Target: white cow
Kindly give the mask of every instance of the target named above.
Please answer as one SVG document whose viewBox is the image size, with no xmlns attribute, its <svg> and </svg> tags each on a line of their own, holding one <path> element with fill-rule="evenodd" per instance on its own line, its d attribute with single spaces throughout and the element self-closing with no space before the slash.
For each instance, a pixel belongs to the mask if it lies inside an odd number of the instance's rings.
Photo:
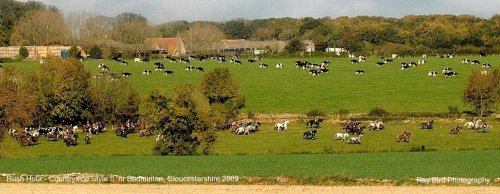
<svg viewBox="0 0 500 194">
<path fill-rule="evenodd" d="M 143 61 L 139 58 L 134 58 L 134 62 L 137 62 L 142 63 Z"/>
<path fill-rule="evenodd" d="M 348 133 L 336 133 L 336 140 L 339 140 L 343 141 L 348 139 L 349 135 Z"/>
<path fill-rule="evenodd" d="M 283 130 L 285 131 L 287 130 L 287 126 L 289 122 L 288 120 L 285 121 L 280 123 L 276 123 L 274 128 L 279 131 Z"/>
</svg>

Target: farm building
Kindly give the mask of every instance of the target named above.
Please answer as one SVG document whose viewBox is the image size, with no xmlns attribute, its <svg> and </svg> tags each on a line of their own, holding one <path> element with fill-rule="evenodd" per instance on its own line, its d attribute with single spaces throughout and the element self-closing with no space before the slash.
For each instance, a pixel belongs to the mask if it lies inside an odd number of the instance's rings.
<svg viewBox="0 0 500 194">
<path fill-rule="evenodd" d="M 286 42 L 282 41 L 251 41 L 243 39 L 223 39 L 222 42 L 223 48 L 223 52 L 227 52 L 244 53 L 244 52 L 256 54 L 261 54 L 267 51 L 271 51 L 278 52 L 283 50 L 286 44 Z"/>
<path fill-rule="evenodd" d="M 57 57 L 61 57 L 61 50 L 69 50 L 71 46 L 23 46 L 27 48 L 29 54 L 28 58 L 32 59 L 43 58 L 51 57 L 52 56 Z M 19 50 L 21 46 L 10 46 L 6 47 L 0 47 L 0 58 L 15 58 L 18 54 L 19 56 Z"/>
<path fill-rule="evenodd" d="M 303 41 L 302 41 L 305 46 L 306 52 L 313 52 L 315 51 L 315 47 L 314 43 L 310 40 L 305 40 Z"/>
<path fill-rule="evenodd" d="M 346 49 L 342 48 L 335 48 L 329 47 L 325 49 L 325 52 L 333 53 L 338 56 L 340 56 L 341 53 L 348 52 Z"/>
<path fill-rule="evenodd" d="M 170 55 L 175 56 L 186 54 L 186 50 L 183 42 L 181 38 L 149 38 L 145 40 L 144 44 L 150 48 L 154 53 L 166 53 Z"/>
</svg>

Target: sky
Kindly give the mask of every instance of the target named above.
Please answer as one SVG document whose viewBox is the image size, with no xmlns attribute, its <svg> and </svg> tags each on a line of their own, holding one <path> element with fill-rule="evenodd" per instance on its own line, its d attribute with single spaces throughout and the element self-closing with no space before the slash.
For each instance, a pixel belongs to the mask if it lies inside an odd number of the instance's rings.
<svg viewBox="0 0 500 194">
<path fill-rule="evenodd" d="M 226 21 L 239 18 L 252 19 L 257 19 L 290 17 L 295 18 L 312 17 L 316 18 L 325 17 L 336 18 L 342 16 L 357 16 L 361 15 L 393 17 L 400 18 L 407 15 L 450 14 L 458 15 L 467 14 L 487 19 L 496 14 L 500 14 L 500 0 L 36 0 L 48 5 L 54 5 L 65 13 L 85 11 L 107 16 L 113 17 L 123 12 L 131 12 L 141 14 L 154 24 L 178 20 L 197 21 Z"/>
</svg>

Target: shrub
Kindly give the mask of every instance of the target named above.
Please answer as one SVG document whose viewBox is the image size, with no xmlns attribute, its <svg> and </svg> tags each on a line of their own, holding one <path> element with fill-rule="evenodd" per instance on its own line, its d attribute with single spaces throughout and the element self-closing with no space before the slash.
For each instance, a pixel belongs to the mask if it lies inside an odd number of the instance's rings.
<svg viewBox="0 0 500 194">
<path fill-rule="evenodd" d="M 95 59 L 101 59 L 103 58 L 102 51 L 97 45 L 95 45 L 91 47 L 90 52 L 89 54 L 91 55 L 89 56 Z"/>
<path fill-rule="evenodd" d="M 78 59 L 82 58 L 81 53 L 81 51 L 75 46 L 71 46 L 68 52 L 69 56 L 69 57 L 73 57 Z"/>
<path fill-rule="evenodd" d="M 386 117 L 388 114 L 388 112 L 383 109 L 379 107 L 376 107 L 371 110 L 370 111 L 368 114 L 369 116 L 380 117 Z"/>
<path fill-rule="evenodd" d="M 247 113 L 247 119 L 254 119 L 255 117 L 255 113 L 254 113 L 250 111 Z"/>
<path fill-rule="evenodd" d="M 452 105 L 448 106 L 448 112 L 447 116 L 450 117 L 457 117 L 460 113 L 457 106 L 450 106 Z"/>
<path fill-rule="evenodd" d="M 25 47 L 20 47 L 19 52 L 20 59 L 24 59 L 28 57 L 29 55 L 28 49 Z"/>
<path fill-rule="evenodd" d="M 311 117 L 324 117 L 326 116 L 325 112 L 322 111 L 317 109 L 312 109 L 306 113 L 306 116 Z"/>
</svg>

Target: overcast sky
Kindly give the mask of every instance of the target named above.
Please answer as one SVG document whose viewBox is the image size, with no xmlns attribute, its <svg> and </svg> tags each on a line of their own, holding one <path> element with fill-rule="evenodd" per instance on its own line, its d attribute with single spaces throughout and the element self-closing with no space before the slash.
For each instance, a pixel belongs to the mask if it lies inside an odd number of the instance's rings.
<svg viewBox="0 0 500 194">
<path fill-rule="evenodd" d="M 406 15 L 437 14 L 469 14 L 487 19 L 500 12 L 500 0 L 37 0 L 47 5 L 54 5 L 65 12 L 82 11 L 88 11 L 107 16 L 113 17 L 123 12 L 131 12 L 138 13 L 148 18 L 150 22 L 157 24 L 168 21 L 183 20 L 193 21 L 197 20 L 210 21 L 225 21 L 237 18 L 255 19 L 287 17 L 300 18 L 308 16 L 316 18 L 328 16 L 334 18 L 341 16 L 356 16 L 361 15 L 395 17 L 399 18 Z"/>
</svg>

